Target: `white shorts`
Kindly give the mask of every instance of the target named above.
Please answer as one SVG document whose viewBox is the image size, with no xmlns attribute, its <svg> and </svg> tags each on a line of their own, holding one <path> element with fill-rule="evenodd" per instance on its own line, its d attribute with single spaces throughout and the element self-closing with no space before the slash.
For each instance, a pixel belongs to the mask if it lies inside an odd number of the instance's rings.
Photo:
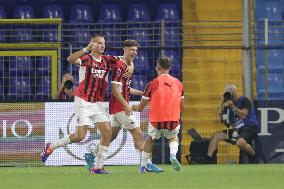
<svg viewBox="0 0 284 189">
<path fill-rule="evenodd" d="M 171 130 L 165 129 L 161 129 L 159 130 L 154 127 L 150 122 L 148 128 L 148 134 L 154 139 L 158 139 L 162 137 L 160 136 L 164 136 L 168 139 L 174 138 L 174 137 L 178 135 L 180 129 L 180 125 L 179 125 L 174 129 L 170 131 Z"/>
<path fill-rule="evenodd" d="M 94 103 L 88 102 L 80 98 L 75 96 L 74 102 L 75 106 L 75 113 L 77 117 L 77 122 L 78 126 L 82 126 L 85 125 L 94 127 L 97 122 L 109 122 L 109 115 L 106 111 L 106 109 L 102 102 L 98 102 L 100 101 Z"/>
<path fill-rule="evenodd" d="M 135 123 L 133 115 L 128 116 L 128 114 L 127 116 L 123 110 L 122 112 L 118 112 L 114 114 L 110 115 L 110 121 L 111 127 L 120 127 L 126 129 L 133 129 L 137 127 L 140 127 L 136 124 Z"/>
</svg>

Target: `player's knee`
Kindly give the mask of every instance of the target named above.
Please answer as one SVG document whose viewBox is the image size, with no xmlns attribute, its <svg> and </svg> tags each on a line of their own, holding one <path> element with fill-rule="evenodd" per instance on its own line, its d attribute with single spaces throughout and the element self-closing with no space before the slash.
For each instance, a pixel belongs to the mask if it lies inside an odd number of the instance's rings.
<svg viewBox="0 0 284 189">
<path fill-rule="evenodd" d="M 102 133 L 101 131 L 102 137 L 106 140 L 111 141 L 112 137 L 112 133 L 111 129 L 105 129 Z"/>
</svg>

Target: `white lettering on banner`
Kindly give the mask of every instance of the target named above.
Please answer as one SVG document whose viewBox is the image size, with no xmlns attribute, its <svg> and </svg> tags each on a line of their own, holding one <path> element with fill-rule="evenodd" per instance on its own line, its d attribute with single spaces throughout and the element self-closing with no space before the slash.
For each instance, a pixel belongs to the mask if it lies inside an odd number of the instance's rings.
<svg viewBox="0 0 284 189">
<path fill-rule="evenodd" d="M 268 136 L 272 134 L 268 132 L 268 125 L 269 123 L 273 124 L 280 123 L 284 121 L 284 110 L 280 108 L 259 108 L 257 109 L 261 111 L 261 132 L 257 135 L 262 136 Z M 268 118 L 268 112 L 270 111 L 274 111 L 279 113 L 279 119 L 274 121 L 269 121 Z"/>
<path fill-rule="evenodd" d="M 12 125 L 11 127 L 11 131 L 13 135 L 14 136 L 18 138 L 24 138 L 29 136 L 32 132 L 32 125 L 28 120 L 20 119 L 21 120 L 16 120 Z M 16 132 L 16 128 L 18 123 L 22 123 L 21 122 L 25 123 L 27 125 L 28 129 L 28 130 L 26 134 L 27 135 L 22 136 L 20 135 Z M 6 138 L 7 136 L 7 120 L 3 120 L 2 122 L 3 128 L 3 138 Z"/>
<path fill-rule="evenodd" d="M 3 127 L 3 138 L 6 138 L 6 134 L 7 124 L 7 120 L 3 120 L 3 125 L 2 123 Z"/>
</svg>

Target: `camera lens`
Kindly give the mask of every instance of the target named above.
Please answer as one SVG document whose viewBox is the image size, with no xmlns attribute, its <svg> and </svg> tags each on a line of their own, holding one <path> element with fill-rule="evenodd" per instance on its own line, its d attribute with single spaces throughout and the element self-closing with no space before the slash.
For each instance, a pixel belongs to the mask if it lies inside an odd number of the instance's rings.
<svg viewBox="0 0 284 189">
<path fill-rule="evenodd" d="M 232 94 L 229 92 L 225 92 L 223 95 L 224 101 L 229 100 L 233 99 L 232 98 Z"/>
<path fill-rule="evenodd" d="M 64 84 L 64 87 L 68 89 L 72 89 L 73 87 L 73 82 L 71 80 L 67 80 Z"/>
</svg>

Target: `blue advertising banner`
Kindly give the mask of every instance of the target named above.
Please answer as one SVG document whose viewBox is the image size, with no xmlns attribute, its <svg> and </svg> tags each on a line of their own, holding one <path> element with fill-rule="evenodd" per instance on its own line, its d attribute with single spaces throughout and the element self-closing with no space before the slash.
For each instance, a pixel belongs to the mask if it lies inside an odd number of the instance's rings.
<svg viewBox="0 0 284 189">
<path fill-rule="evenodd" d="M 276 100 L 271 101 L 256 101 L 255 104 L 258 122 L 260 129 L 259 137 L 258 139 L 257 146 L 258 152 L 262 157 L 265 163 L 284 163 L 284 101 Z"/>
</svg>

